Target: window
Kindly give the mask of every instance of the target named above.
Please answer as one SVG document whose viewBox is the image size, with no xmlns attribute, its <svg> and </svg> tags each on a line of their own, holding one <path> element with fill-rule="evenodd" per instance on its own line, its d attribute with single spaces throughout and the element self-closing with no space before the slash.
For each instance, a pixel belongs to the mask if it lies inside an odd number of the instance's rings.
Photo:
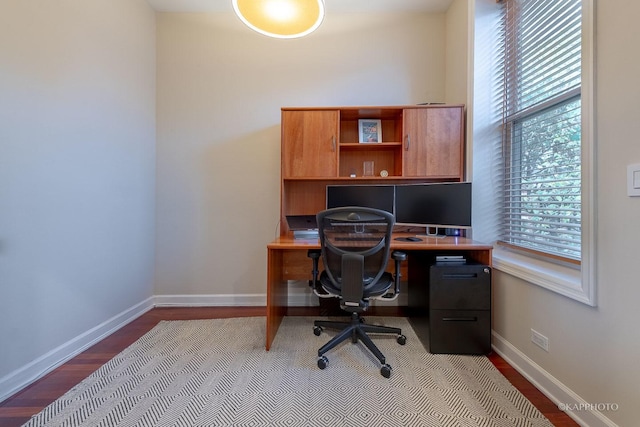
<svg viewBox="0 0 640 427">
<path fill-rule="evenodd" d="M 474 204 L 473 239 L 496 242 L 493 265 L 496 269 L 590 305 L 595 305 L 595 226 L 593 112 L 593 0 L 478 0 L 475 7 L 473 125 L 473 164 Z"/>
<path fill-rule="evenodd" d="M 503 104 L 504 188 L 503 222 L 501 242 L 568 262 L 579 262 L 581 258 L 581 0 L 505 0 L 504 5 L 505 18 Z"/>
</svg>

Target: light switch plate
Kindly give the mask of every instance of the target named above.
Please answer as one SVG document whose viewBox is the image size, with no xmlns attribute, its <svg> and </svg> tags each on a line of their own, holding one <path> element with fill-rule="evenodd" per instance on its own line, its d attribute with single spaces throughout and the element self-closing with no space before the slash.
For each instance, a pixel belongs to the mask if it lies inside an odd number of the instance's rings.
<svg viewBox="0 0 640 427">
<path fill-rule="evenodd" d="M 628 165 L 627 170 L 627 188 L 628 196 L 640 196 L 640 164 L 631 164 L 633 165 Z"/>
</svg>

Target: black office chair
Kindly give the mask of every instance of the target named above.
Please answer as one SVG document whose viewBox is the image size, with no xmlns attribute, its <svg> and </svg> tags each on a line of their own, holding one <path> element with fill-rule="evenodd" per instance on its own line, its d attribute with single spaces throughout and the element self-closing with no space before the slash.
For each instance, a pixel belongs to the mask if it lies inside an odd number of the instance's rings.
<svg viewBox="0 0 640 427">
<path fill-rule="evenodd" d="M 314 250 L 309 251 L 308 256 L 313 259 L 313 278 L 310 284 L 319 297 L 339 297 L 341 309 L 351 313 L 351 322 L 325 321 L 314 321 L 314 332 L 318 337 L 325 327 L 342 331 L 318 350 L 318 368 L 323 369 L 329 364 L 325 353 L 350 337 L 354 344 L 359 340 L 370 350 L 381 363 L 381 374 L 388 379 L 391 373 L 391 367 L 387 364 L 384 356 L 366 333 L 397 334 L 397 342 L 403 346 L 407 340 L 399 328 L 371 325 L 366 325 L 359 314 L 367 309 L 372 298 L 396 299 L 399 293 L 400 275 L 400 262 L 406 259 L 406 253 L 394 251 L 392 257 L 395 262 L 395 276 L 385 270 L 389 258 L 391 237 L 394 224 L 394 216 L 386 211 L 361 207 L 343 207 L 325 210 L 317 214 L 317 221 L 321 247 L 320 251 Z M 325 270 L 318 276 L 318 261 L 321 255 Z"/>
</svg>

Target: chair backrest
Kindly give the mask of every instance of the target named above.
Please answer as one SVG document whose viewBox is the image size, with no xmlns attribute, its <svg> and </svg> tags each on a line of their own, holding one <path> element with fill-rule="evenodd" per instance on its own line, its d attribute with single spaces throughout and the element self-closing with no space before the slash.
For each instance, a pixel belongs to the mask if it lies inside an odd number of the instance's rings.
<svg viewBox="0 0 640 427">
<path fill-rule="evenodd" d="M 373 288 L 384 273 L 389 257 L 392 231 L 395 222 L 392 214 L 383 210 L 361 207 L 340 207 L 322 211 L 317 214 L 317 221 L 321 247 L 321 254 L 325 270 L 334 287 L 341 289 L 341 293 L 344 300 L 353 303 L 361 301 L 363 297 L 368 297 L 367 290 Z"/>
</svg>

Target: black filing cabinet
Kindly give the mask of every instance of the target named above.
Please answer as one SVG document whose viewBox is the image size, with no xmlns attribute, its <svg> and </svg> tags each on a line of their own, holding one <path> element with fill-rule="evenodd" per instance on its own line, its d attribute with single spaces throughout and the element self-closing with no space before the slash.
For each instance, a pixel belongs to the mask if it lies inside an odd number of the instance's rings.
<svg viewBox="0 0 640 427">
<path fill-rule="evenodd" d="M 433 262 L 428 268 L 428 275 L 422 275 L 420 283 L 413 282 L 410 289 L 410 301 L 412 297 L 411 288 L 413 288 L 413 297 L 418 298 L 420 309 L 413 312 L 411 319 L 414 329 L 429 352 L 434 353 L 463 354 L 488 354 L 491 350 L 491 268 L 485 265 L 468 262 Z"/>
<path fill-rule="evenodd" d="M 486 354 L 491 351 L 491 271 L 488 266 L 478 264 L 437 262 L 430 267 L 429 282 L 429 349 L 430 353 Z"/>
</svg>

